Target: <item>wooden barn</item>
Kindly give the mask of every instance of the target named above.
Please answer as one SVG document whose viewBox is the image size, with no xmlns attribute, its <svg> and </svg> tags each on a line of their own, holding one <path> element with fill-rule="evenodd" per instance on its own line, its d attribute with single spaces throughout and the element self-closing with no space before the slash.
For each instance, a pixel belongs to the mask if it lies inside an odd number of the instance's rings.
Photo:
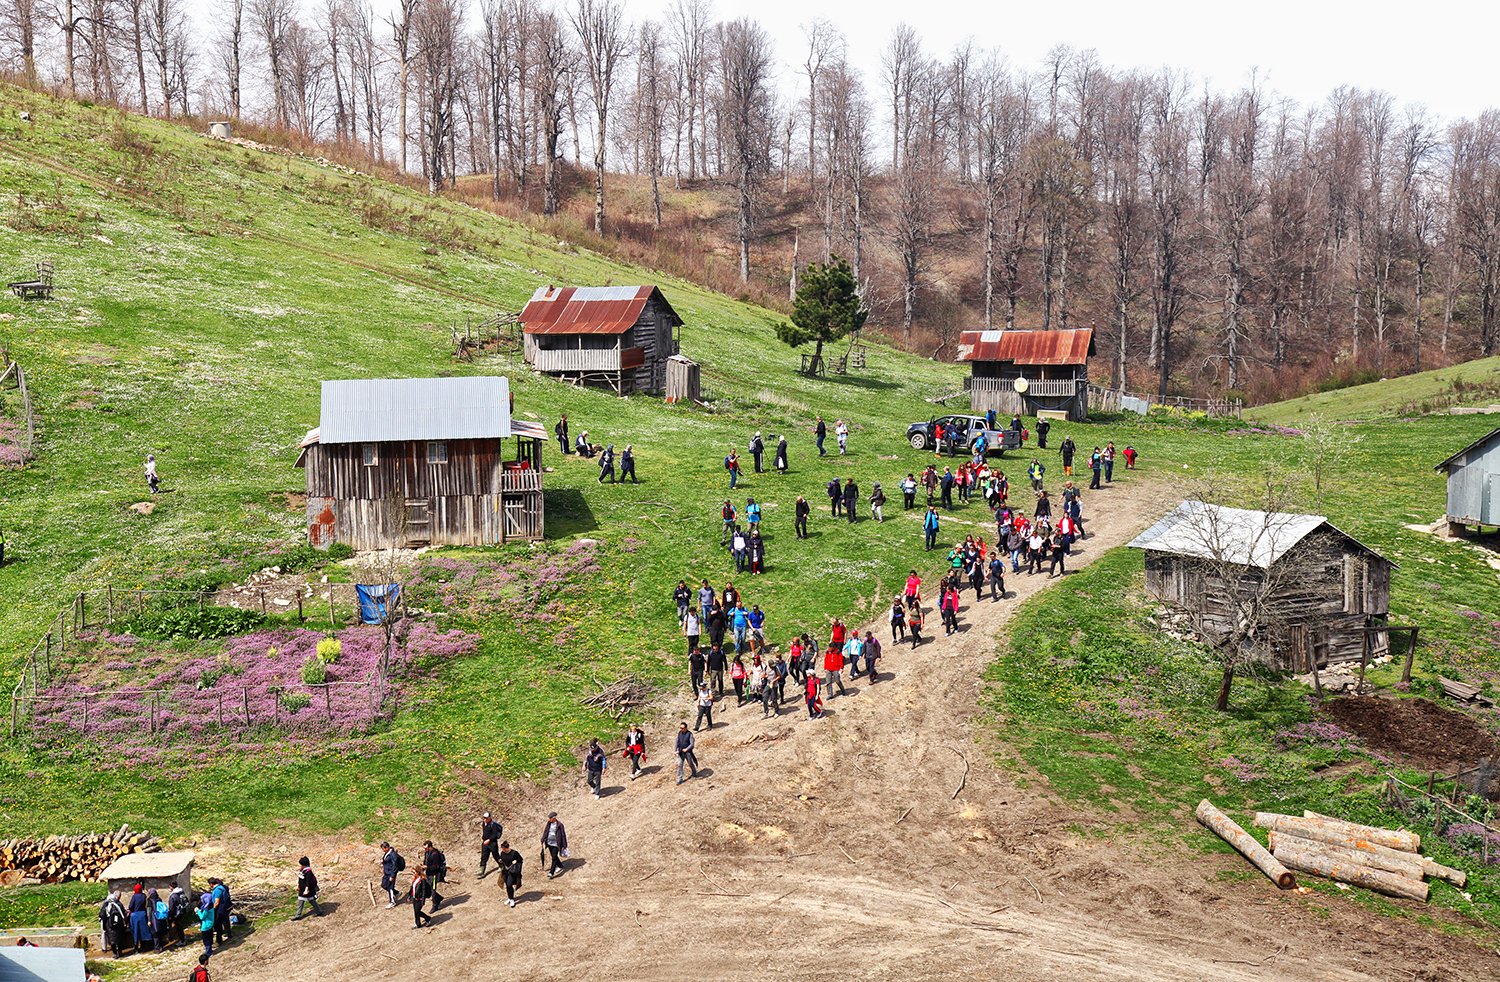
<svg viewBox="0 0 1500 982">
<path fill-rule="evenodd" d="M 1446 514 L 1449 535 L 1460 535 L 1468 525 L 1475 526 L 1476 532 L 1482 532 L 1484 526 L 1500 527 L 1500 427 L 1473 442 L 1437 465 L 1435 469 L 1447 475 Z"/>
<path fill-rule="evenodd" d="M 320 423 L 302 442 L 296 466 L 305 468 L 309 543 L 321 549 L 340 541 L 357 550 L 434 545 L 483 545 L 543 538 L 542 448 L 548 434 L 540 423 L 512 419 L 508 379 L 487 377 L 323 381 Z"/>
<path fill-rule="evenodd" d="M 1044 331 L 1002 330 L 961 333 L 957 361 L 971 365 L 970 387 L 972 412 L 981 413 L 994 409 L 998 416 L 1035 415 L 1038 410 L 1066 411 L 1068 420 L 1081 421 L 1088 417 L 1088 389 L 1087 358 L 1096 354 L 1092 329 Z"/>
<path fill-rule="evenodd" d="M 1368 636 L 1372 658 L 1389 651 L 1389 634 L 1364 629 L 1388 624 L 1391 573 L 1396 565 L 1318 516 L 1231 508 L 1187 500 L 1127 545 L 1145 551 L 1145 593 L 1189 613 L 1197 629 L 1208 638 L 1232 633 L 1248 598 L 1263 591 L 1261 624 L 1266 633 L 1262 659 L 1283 670 L 1310 671 L 1314 658 L 1318 666 L 1361 659 Z"/>
<path fill-rule="evenodd" d="M 655 286 L 554 288 L 539 288 L 520 314 L 525 360 L 537 370 L 577 384 L 607 387 L 624 396 L 633 392 L 660 393 L 666 389 L 668 358 L 678 353 L 678 341 L 674 331 L 684 323 Z"/>
</svg>

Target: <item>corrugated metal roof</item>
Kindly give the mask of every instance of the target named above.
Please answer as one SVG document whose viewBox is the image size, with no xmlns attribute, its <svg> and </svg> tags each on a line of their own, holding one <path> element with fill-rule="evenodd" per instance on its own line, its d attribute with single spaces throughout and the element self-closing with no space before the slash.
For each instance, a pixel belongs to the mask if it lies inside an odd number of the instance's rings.
<svg viewBox="0 0 1500 982">
<path fill-rule="evenodd" d="M 1049 331 L 1024 331 L 1018 330 L 963 332 L 959 341 L 957 361 L 1009 361 L 1021 365 L 1084 365 L 1088 357 L 1095 354 L 1092 329 Z"/>
<path fill-rule="evenodd" d="M 674 326 L 683 323 L 656 287 L 648 286 L 626 287 L 539 287 L 518 318 L 526 334 L 621 334 L 635 324 L 647 302 L 654 296 L 666 309 Z"/>
<path fill-rule="evenodd" d="M 1132 540 L 1127 546 L 1216 561 L 1226 561 L 1241 565 L 1268 568 L 1310 533 L 1324 526 L 1373 555 L 1380 556 L 1376 552 L 1330 524 L 1325 517 L 1233 508 L 1190 499 L 1183 502 L 1165 517 Z"/>
<path fill-rule="evenodd" d="M 1500 428 L 1497 428 L 1466 446 L 1435 466 L 1435 470 L 1443 470 L 1459 457 L 1480 446 L 1488 443 L 1500 434 Z"/>
<path fill-rule="evenodd" d="M 399 440 L 443 440 L 501 438 L 512 435 L 509 407 L 509 386 L 506 377 L 480 376 L 460 378 L 339 380 L 323 381 L 319 437 L 322 443 L 373 442 Z"/>
</svg>

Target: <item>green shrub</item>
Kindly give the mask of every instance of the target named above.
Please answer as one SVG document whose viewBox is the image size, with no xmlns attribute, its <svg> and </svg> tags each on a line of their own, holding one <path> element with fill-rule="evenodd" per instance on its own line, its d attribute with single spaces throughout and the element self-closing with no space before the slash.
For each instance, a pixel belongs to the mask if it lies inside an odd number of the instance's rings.
<svg viewBox="0 0 1500 982">
<path fill-rule="evenodd" d="M 290 713 L 295 713 L 311 704 L 311 696 L 305 693 L 283 693 L 280 697 L 281 706 Z"/>
<path fill-rule="evenodd" d="M 327 680 L 327 670 L 326 665 L 317 655 L 310 655 L 303 663 L 301 673 L 303 683 L 307 685 L 323 685 Z"/>
<path fill-rule="evenodd" d="M 330 546 L 326 554 L 330 561 L 342 561 L 353 557 L 355 552 L 351 546 L 346 543 L 338 542 Z"/>
<path fill-rule="evenodd" d="M 261 626 L 265 618 L 260 612 L 217 606 L 195 607 L 182 606 L 163 610 L 149 610 L 125 622 L 123 626 L 124 632 L 138 637 L 171 641 L 212 639 L 247 633 Z"/>
<path fill-rule="evenodd" d="M 341 652 L 341 643 L 337 638 L 327 637 L 318 643 L 316 657 L 324 665 L 335 663 Z"/>
</svg>

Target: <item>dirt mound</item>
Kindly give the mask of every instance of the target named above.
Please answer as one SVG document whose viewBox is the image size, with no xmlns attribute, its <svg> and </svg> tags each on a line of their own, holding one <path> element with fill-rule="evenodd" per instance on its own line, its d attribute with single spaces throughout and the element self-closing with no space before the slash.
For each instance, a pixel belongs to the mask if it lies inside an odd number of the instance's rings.
<svg viewBox="0 0 1500 982">
<path fill-rule="evenodd" d="M 1341 727 L 1364 738 L 1370 748 L 1386 753 L 1394 753 L 1431 765 L 1466 764 L 1497 753 L 1497 742 L 1493 735 L 1470 717 L 1420 698 L 1392 700 L 1363 696 L 1347 696 L 1328 703 L 1325 710 Z"/>
</svg>

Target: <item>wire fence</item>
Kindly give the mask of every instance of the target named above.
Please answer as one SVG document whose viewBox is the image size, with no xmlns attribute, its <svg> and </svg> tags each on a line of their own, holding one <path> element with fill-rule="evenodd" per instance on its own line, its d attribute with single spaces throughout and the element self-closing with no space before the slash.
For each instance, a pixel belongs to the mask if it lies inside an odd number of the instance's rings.
<svg viewBox="0 0 1500 982">
<path fill-rule="evenodd" d="M 20 363 L 11 359 L 9 351 L 0 352 L 0 362 L 4 362 L 4 368 L 0 375 L 0 386 L 8 384 L 17 389 L 20 397 L 25 426 L 24 435 L 19 437 L 18 442 L 22 452 L 22 462 L 33 453 L 36 427 L 33 407 L 26 379 L 26 374 Z"/>
<path fill-rule="evenodd" d="M 289 686 L 277 683 L 216 687 L 213 691 L 186 693 L 180 688 L 116 687 L 49 692 L 62 678 L 70 656 L 99 641 L 101 632 L 145 613 L 161 600 L 173 607 L 213 607 L 210 591 L 132 589 L 119 591 L 110 586 L 101 590 L 81 591 L 47 625 L 26 658 L 12 692 L 9 733 L 12 740 L 25 733 L 40 712 L 57 718 L 60 735 L 97 736 L 139 725 L 152 734 L 199 730 L 206 721 L 228 728 L 300 725 L 305 729 L 319 718 L 342 727 L 363 725 L 379 715 L 388 693 L 389 656 L 401 618 L 392 607 L 384 652 L 372 674 L 356 680 L 325 681 Z M 347 587 L 356 613 L 359 602 L 353 584 L 325 584 L 328 590 L 326 613 L 328 629 L 338 628 L 336 588 Z M 308 608 L 299 594 L 296 604 L 299 625 L 321 625 L 326 614 L 320 597 L 315 611 Z M 271 610 L 266 591 L 250 592 L 264 615 Z"/>
</svg>

